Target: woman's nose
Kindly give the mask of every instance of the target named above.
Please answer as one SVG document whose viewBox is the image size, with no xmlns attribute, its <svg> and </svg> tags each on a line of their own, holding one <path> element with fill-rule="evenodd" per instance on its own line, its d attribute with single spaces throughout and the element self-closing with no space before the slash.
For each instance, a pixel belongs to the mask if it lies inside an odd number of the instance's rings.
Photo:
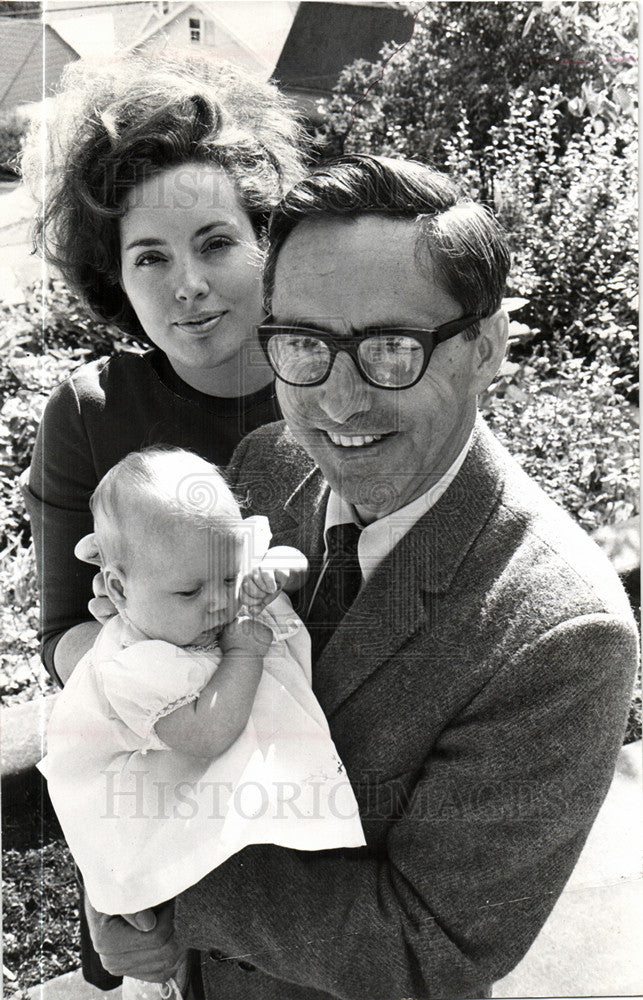
<svg viewBox="0 0 643 1000">
<path fill-rule="evenodd" d="M 207 296 L 210 290 L 210 285 L 203 266 L 200 262 L 188 261 L 183 264 L 176 278 L 175 291 L 175 298 L 181 302 L 188 302 Z"/>
<path fill-rule="evenodd" d="M 339 351 L 335 359 L 330 373 L 327 379 L 319 388 L 319 406 L 330 419 L 337 423 L 345 423 L 348 419 L 356 414 L 366 412 L 371 408 L 369 386 L 361 376 L 352 358 L 345 351 Z"/>
</svg>

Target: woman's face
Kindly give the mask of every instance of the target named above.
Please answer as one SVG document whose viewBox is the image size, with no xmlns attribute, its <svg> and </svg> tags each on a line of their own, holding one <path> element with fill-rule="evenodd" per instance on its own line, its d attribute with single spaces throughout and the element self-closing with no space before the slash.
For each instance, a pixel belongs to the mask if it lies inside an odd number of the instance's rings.
<svg viewBox="0 0 643 1000">
<path fill-rule="evenodd" d="M 121 284 L 148 338 L 166 354 L 177 374 L 190 384 L 201 387 L 210 375 L 233 375 L 241 363 L 240 354 L 243 345 L 256 340 L 255 328 L 264 315 L 261 302 L 261 261 L 256 238 L 249 217 L 241 207 L 233 185 L 225 171 L 211 164 L 188 163 L 166 170 L 137 185 L 129 192 L 120 224 Z"/>
</svg>

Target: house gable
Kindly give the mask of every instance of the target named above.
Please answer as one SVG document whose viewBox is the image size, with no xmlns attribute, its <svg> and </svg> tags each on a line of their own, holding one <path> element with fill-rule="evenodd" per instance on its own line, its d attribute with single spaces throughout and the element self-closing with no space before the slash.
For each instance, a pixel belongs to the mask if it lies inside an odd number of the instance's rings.
<svg viewBox="0 0 643 1000">
<path fill-rule="evenodd" d="M 3 58 L 0 62 L 0 111 L 7 111 L 21 105 L 40 101 L 51 93 L 58 82 L 65 66 L 79 58 L 78 53 L 62 39 L 52 27 L 42 24 L 39 20 L 7 18 L 2 20 L 3 48 Z M 43 44 L 46 48 L 47 59 L 43 61 Z"/>
</svg>

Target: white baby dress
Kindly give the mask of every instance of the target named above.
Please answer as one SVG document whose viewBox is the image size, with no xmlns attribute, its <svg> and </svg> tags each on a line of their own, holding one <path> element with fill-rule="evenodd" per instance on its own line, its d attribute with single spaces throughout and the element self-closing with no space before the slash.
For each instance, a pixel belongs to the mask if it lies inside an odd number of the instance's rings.
<svg viewBox="0 0 643 1000">
<path fill-rule="evenodd" d="M 97 910 L 110 914 L 135 912 L 174 897 L 248 844 L 269 843 L 305 851 L 365 845 L 355 797 L 331 738 L 326 719 L 311 689 L 310 638 L 285 595 L 281 594 L 258 617 L 273 630 L 274 639 L 267 656 L 248 725 L 234 744 L 217 759 L 196 758 L 167 747 L 154 732 L 155 721 L 175 708 L 195 699 L 218 667 L 222 651 L 178 647 L 160 640 L 132 641 L 131 629 L 117 616 L 104 625 L 91 651 L 83 657 L 57 701 L 48 728 L 48 754 L 40 766 L 47 779 L 50 796 L 72 853 L 82 873 L 90 901 Z"/>
</svg>

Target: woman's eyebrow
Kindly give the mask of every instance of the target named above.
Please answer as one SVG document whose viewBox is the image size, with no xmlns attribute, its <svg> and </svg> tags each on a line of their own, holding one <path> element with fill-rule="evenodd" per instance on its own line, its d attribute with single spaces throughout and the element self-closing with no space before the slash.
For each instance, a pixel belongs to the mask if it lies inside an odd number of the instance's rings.
<svg viewBox="0 0 643 1000">
<path fill-rule="evenodd" d="M 212 229 L 224 226 L 230 226 L 235 227 L 234 220 L 229 219 L 211 222 L 202 227 L 194 233 L 194 238 L 198 238 L 208 233 Z"/>
<path fill-rule="evenodd" d="M 159 238 L 149 237 L 147 238 L 141 238 L 133 241 L 126 246 L 124 250 L 129 250 L 138 247 L 147 247 L 164 245 L 165 241 Z"/>
<path fill-rule="evenodd" d="M 134 240 L 125 247 L 125 251 L 140 247 L 148 247 L 165 245 L 166 241 L 160 238 L 151 237 L 147 237 Z M 228 219 L 226 220 L 219 220 L 211 222 L 200 228 L 195 232 L 192 238 L 199 238 L 207 234 L 210 230 L 224 226 L 234 226 L 234 223 Z"/>
</svg>

